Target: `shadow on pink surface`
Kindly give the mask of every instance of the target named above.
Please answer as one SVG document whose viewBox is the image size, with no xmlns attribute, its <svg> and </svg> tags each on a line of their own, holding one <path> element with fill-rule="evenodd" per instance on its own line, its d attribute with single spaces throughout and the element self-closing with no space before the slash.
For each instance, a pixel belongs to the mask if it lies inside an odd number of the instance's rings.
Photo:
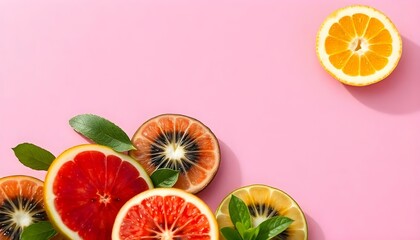
<svg viewBox="0 0 420 240">
<path fill-rule="evenodd" d="M 307 219 L 308 229 L 308 239 L 311 240 L 325 240 L 325 237 L 323 232 L 320 226 L 311 216 L 306 213 L 305 212 L 306 221 Z"/>
<path fill-rule="evenodd" d="M 402 56 L 398 65 L 394 71 L 390 76 L 379 83 L 364 87 L 359 87 L 345 86 L 348 91 L 360 102 L 369 107 L 382 112 L 393 114 L 403 114 L 418 111 L 420 110 L 420 95 L 418 90 L 420 89 L 420 68 L 418 63 L 420 62 L 420 46 L 416 45 L 416 43 L 402 36 L 403 44 L 403 51 Z"/>
<path fill-rule="evenodd" d="M 216 210 L 217 206 L 222 201 L 224 197 L 237 188 L 241 187 L 242 178 L 240 168 L 239 161 L 229 146 L 219 139 L 219 143 L 221 152 L 221 160 L 219 168 L 217 173 L 215 177 L 203 191 L 197 195 L 205 201 L 206 201 L 213 210 Z"/>
</svg>

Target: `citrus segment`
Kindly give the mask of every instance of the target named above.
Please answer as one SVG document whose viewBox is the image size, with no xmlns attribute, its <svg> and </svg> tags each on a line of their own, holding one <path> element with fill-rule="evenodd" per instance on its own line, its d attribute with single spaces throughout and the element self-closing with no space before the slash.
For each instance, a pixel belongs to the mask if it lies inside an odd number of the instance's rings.
<svg viewBox="0 0 420 240">
<path fill-rule="evenodd" d="M 367 76 L 374 73 L 375 71 L 374 67 L 372 65 L 367 57 L 368 56 L 361 56 L 360 59 L 360 75 L 363 76 Z"/>
<path fill-rule="evenodd" d="M 44 209 L 43 194 L 43 182 L 35 178 L 27 176 L 20 176 L 11 176 L 0 178 L 0 240 L 18 240 L 24 228 L 33 223 L 47 220 L 47 215 Z"/>
<path fill-rule="evenodd" d="M 369 18 L 367 15 L 363 14 L 361 14 L 357 13 L 352 16 L 353 23 L 358 37 L 363 37 L 365 30 L 367 26 L 368 20 L 369 22 Z"/>
<path fill-rule="evenodd" d="M 195 193 L 203 189 L 214 177 L 218 169 L 220 160 L 220 154 L 218 141 L 209 128 L 197 120 L 186 116 L 174 114 L 165 114 L 153 118 L 141 125 L 132 138 L 132 142 L 136 149 L 129 152 L 130 156 L 137 160 L 145 169 L 151 175 L 157 168 L 169 168 L 180 171 L 180 175 L 178 180 L 174 187 L 182 189 L 192 193 Z"/>
<path fill-rule="evenodd" d="M 285 231 L 273 238 L 275 240 L 307 240 L 308 236 L 307 231 L 307 225 L 305 217 L 302 211 L 296 202 L 288 195 L 283 191 L 264 185 L 255 184 L 255 185 L 245 186 L 234 191 L 225 198 L 223 200 L 216 211 L 216 218 L 220 229 L 224 227 L 234 227 L 234 225 L 230 219 L 229 210 L 229 202 L 232 195 L 234 195 L 242 200 L 247 205 L 251 215 L 254 228 L 262 222 L 271 217 L 278 216 L 284 216 L 290 218 L 294 221 Z"/>
<path fill-rule="evenodd" d="M 118 240 L 151 239 L 183 239 L 206 240 L 214 240 L 218 239 L 218 232 L 217 223 L 214 216 L 206 204 L 194 195 L 178 189 L 162 188 L 149 190 L 134 197 L 125 204 L 121 209 L 116 218 L 112 233 L 112 240 Z"/>
<path fill-rule="evenodd" d="M 346 33 L 344 38 L 342 39 L 348 39 L 349 43 L 356 35 L 355 28 L 353 23 L 353 19 L 349 16 L 345 16 L 340 19 L 339 20 L 338 22 L 343 29 Z"/>
<path fill-rule="evenodd" d="M 44 198 L 48 215 L 58 230 L 71 239 L 111 239 L 111 231 L 116 215 L 124 203 L 139 193 L 152 188 L 152 184 L 146 172 L 137 162 L 126 155 L 118 153 L 107 147 L 91 144 L 73 147 L 67 150 L 55 159 L 49 169 L 46 177 Z"/>
<path fill-rule="evenodd" d="M 329 31 L 329 35 L 334 38 L 339 39 L 345 42 L 349 42 L 352 39 L 350 35 L 348 35 L 341 25 L 338 23 L 334 23 L 331 27 Z"/>
<path fill-rule="evenodd" d="M 351 6 L 340 9 L 331 14 L 323 23 L 317 35 L 317 55 L 322 65 L 333 77 L 346 84 L 358 86 L 363 86 L 375 83 L 385 78 L 394 70 L 398 63 L 402 52 L 402 40 L 395 26 L 384 14 L 373 8 L 366 6 L 358 6 Z"/>
<path fill-rule="evenodd" d="M 352 55 L 351 51 L 347 50 L 342 52 L 334 54 L 333 53 L 330 57 L 330 60 L 333 65 L 338 69 L 342 69 L 345 66 L 349 59 Z"/>
<path fill-rule="evenodd" d="M 370 39 L 375 36 L 385 27 L 383 23 L 377 19 L 373 17 L 370 20 L 364 35 L 365 38 L 369 40 Z"/>
</svg>

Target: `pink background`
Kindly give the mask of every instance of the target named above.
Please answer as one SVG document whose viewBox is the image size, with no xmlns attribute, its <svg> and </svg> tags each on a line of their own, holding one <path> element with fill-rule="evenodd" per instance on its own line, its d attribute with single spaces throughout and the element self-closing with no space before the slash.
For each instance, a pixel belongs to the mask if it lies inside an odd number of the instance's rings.
<svg viewBox="0 0 420 240">
<path fill-rule="evenodd" d="M 199 1 L 193 0 L 164 1 L 156 0 L 103 1 L 61 0 L 37 1 L 1 0 L 0 8 L 0 175 L 27 174 L 43 178 L 46 173 L 30 170 L 19 163 L 11 149 L 21 142 L 31 142 L 48 149 L 57 155 L 66 148 L 86 142 L 69 127 L 68 120 L 77 114 L 94 113 L 109 119 L 121 127 L 131 136 L 144 120 L 163 113 L 179 113 L 198 118 L 212 129 L 220 141 L 223 159 L 219 173 L 209 187 L 199 194 L 214 210 L 224 196 L 237 187 L 255 183 L 263 183 L 285 190 L 297 200 L 307 215 L 311 239 L 320 240 L 372 239 L 391 240 L 397 239 L 408 240 L 420 239 L 420 30 L 420 1 L 386 0 L 358 1 L 384 11 L 397 26 L 403 38 L 403 56 L 395 72 L 383 82 L 369 87 L 357 88 L 344 86 L 328 75 L 319 64 L 315 52 L 315 39 L 318 28 L 328 14 L 337 9 L 356 2 L 341 0 L 322 1 L 234 0 Z"/>
</svg>

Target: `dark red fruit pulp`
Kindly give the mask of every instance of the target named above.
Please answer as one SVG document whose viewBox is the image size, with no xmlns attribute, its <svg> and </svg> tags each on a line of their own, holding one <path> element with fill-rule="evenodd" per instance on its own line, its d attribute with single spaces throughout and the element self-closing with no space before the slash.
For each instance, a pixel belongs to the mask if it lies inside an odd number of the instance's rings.
<svg viewBox="0 0 420 240">
<path fill-rule="evenodd" d="M 120 237 L 122 240 L 129 239 L 161 239 L 162 233 L 171 232 L 173 239 L 188 240 L 186 239 L 197 240 L 209 240 L 210 227 L 208 218 L 203 214 L 200 211 L 196 206 L 191 203 L 186 202 L 183 198 L 176 196 L 154 196 L 143 200 L 140 204 L 131 207 L 122 221 L 120 232 Z"/>
<path fill-rule="evenodd" d="M 139 193 L 149 189 L 149 187 L 138 171 L 131 163 L 121 160 L 119 157 L 112 155 L 107 156 L 101 152 L 95 151 L 86 151 L 78 154 L 73 161 L 69 161 L 62 166 L 57 175 L 54 183 L 53 190 L 56 197 L 55 202 L 55 206 L 65 225 L 80 235 L 85 240 L 96 239 L 111 239 L 111 234 L 112 228 L 116 215 L 123 204 L 131 198 Z"/>
</svg>

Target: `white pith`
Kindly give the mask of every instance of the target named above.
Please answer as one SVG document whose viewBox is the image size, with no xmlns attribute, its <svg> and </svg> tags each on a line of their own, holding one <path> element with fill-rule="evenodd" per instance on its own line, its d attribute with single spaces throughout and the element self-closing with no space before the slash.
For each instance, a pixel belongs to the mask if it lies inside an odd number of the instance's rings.
<svg viewBox="0 0 420 240">
<path fill-rule="evenodd" d="M 98 151 L 103 153 L 106 155 L 111 155 L 118 156 L 121 160 L 130 162 L 135 167 L 146 182 L 149 188 L 153 188 L 153 185 L 145 170 L 133 159 L 126 155 L 118 153 L 107 147 L 99 145 L 93 144 L 87 144 L 81 145 L 68 149 L 56 158 L 48 170 L 44 185 L 44 201 L 46 210 L 50 220 L 54 223 L 53 224 L 59 228 L 58 230 L 70 239 L 75 240 L 82 240 L 81 236 L 76 232 L 67 227 L 64 223 L 55 207 L 55 200 L 56 196 L 53 192 L 54 178 L 57 174 L 63 164 L 74 159 L 77 154 L 84 151 Z M 104 205 L 109 201 L 106 194 L 102 195 L 99 193 L 97 194 L 101 196 L 101 200 Z"/>
<path fill-rule="evenodd" d="M 353 85 L 367 85 L 381 80 L 390 74 L 396 66 L 401 56 L 402 42 L 401 38 L 393 23 L 382 13 L 372 8 L 363 6 L 354 6 L 338 10 L 328 17 L 319 31 L 317 38 L 317 52 L 320 60 L 328 72 L 343 82 Z M 350 76 L 346 74 L 341 70 L 332 65 L 329 60 L 329 56 L 326 51 L 324 42 L 329 35 L 329 30 L 334 23 L 338 22 L 338 20 L 345 16 L 351 16 L 357 13 L 363 13 L 371 18 L 373 17 L 382 22 L 391 35 L 392 40 L 392 52 L 388 59 L 388 64 L 383 68 L 373 74 L 366 76 Z M 349 50 L 355 51 L 355 42 L 360 39 L 362 42 L 361 49 L 356 53 L 360 54 L 364 53 L 369 47 L 366 39 L 356 37 L 349 46 Z"/>
<path fill-rule="evenodd" d="M 356 53 L 360 55 L 364 54 L 369 48 L 369 46 L 367 40 L 363 38 L 354 38 L 352 42 L 349 45 L 350 50 L 351 50 Z"/>
<path fill-rule="evenodd" d="M 256 226 L 257 226 L 269 218 L 262 216 L 256 216 L 258 217 L 253 217 L 252 219 L 254 228 Z"/>
<path fill-rule="evenodd" d="M 12 217 L 14 222 L 18 225 L 17 226 L 24 228 L 25 227 L 29 226 L 33 221 L 32 215 L 27 212 L 22 210 L 17 210 L 19 211 L 14 212 Z"/>
<path fill-rule="evenodd" d="M 183 146 L 181 144 L 177 143 L 174 143 L 167 146 L 166 146 L 165 150 L 165 154 L 166 158 L 172 160 L 170 161 L 175 161 L 180 162 L 183 160 L 181 159 L 185 157 L 185 150 Z"/>
</svg>

